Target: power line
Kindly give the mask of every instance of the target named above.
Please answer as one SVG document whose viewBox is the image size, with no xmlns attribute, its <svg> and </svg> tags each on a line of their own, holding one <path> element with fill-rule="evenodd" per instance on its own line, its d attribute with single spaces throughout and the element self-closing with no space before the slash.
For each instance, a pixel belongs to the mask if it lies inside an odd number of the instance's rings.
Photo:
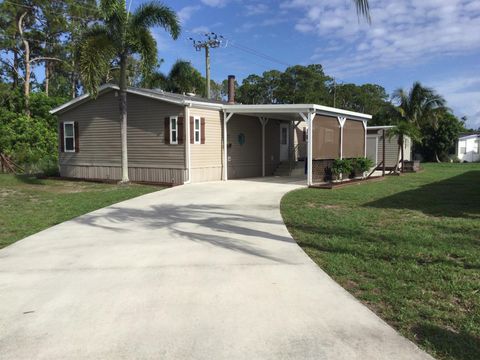
<svg viewBox="0 0 480 360">
<path fill-rule="evenodd" d="M 243 45 L 232 43 L 229 44 L 229 45 L 240 50 L 251 54 L 252 55 L 262 58 L 266 60 L 286 66 L 291 66 L 291 65 L 283 61 L 277 59 L 269 55 L 260 52 L 256 50 Z"/>
</svg>

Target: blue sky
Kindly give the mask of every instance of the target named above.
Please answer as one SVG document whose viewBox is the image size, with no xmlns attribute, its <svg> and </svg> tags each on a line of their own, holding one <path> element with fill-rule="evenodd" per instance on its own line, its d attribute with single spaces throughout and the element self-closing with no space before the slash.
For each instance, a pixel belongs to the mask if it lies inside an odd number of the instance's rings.
<svg viewBox="0 0 480 360">
<path fill-rule="evenodd" d="M 167 72 L 176 59 L 187 59 L 204 74 L 204 55 L 194 50 L 188 37 L 201 38 L 204 31 L 213 31 L 227 38 L 226 46 L 212 51 L 212 78 L 219 81 L 234 73 L 240 81 L 247 75 L 273 69 L 284 70 L 287 64 L 299 64 L 320 63 L 324 66 L 326 73 L 336 78 L 338 82 L 377 83 L 383 86 L 390 92 L 399 87 L 408 87 L 416 80 L 433 87 L 445 97 L 458 116 L 467 115 L 469 127 L 480 127 L 480 0 L 370 0 L 372 24 L 368 25 L 364 20 L 358 20 L 351 0 L 291 0 L 269 1 L 235 0 L 208 0 L 194 1 L 179 0 L 163 2 L 178 12 L 183 28 L 182 36 L 176 41 L 171 40 L 162 28 L 153 30 L 158 43 L 159 56 L 165 60 L 160 70 Z M 132 0 L 132 10 L 143 0 Z"/>
</svg>

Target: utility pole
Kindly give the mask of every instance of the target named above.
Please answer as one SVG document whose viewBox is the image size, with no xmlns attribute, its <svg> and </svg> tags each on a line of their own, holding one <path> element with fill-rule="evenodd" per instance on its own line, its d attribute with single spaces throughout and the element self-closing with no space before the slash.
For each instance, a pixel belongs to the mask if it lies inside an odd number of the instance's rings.
<svg viewBox="0 0 480 360">
<path fill-rule="evenodd" d="M 206 90 L 207 98 L 211 98 L 210 85 L 210 48 L 216 48 L 220 47 L 223 41 L 223 36 L 217 34 L 213 32 L 204 34 L 206 40 L 196 40 L 192 38 L 188 38 L 193 42 L 193 45 L 196 51 L 200 51 L 205 48 L 206 75 Z"/>
</svg>

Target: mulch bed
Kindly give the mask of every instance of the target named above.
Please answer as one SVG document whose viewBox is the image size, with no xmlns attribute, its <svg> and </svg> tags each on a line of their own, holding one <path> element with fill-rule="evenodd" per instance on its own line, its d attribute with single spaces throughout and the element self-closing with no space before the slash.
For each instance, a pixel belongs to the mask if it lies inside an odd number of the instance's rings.
<svg viewBox="0 0 480 360">
<path fill-rule="evenodd" d="M 352 179 L 340 182 L 333 183 L 333 182 L 328 183 L 314 184 L 310 186 L 310 188 L 325 189 L 330 189 L 341 188 L 346 186 L 355 185 L 359 185 L 364 183 L 382 181 L 386 178 L 381 176 L 377 176 L 375 177 L 371 177 L 367 179 Z"/>
</svg>

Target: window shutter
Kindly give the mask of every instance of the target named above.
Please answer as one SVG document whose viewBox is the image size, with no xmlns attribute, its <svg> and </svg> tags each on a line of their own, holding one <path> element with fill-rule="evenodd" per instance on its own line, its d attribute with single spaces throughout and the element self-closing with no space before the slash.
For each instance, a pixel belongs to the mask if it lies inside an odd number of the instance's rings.
<svg viewBox="0 0 480 360">
<path fill-rule="evenodd" d="M 169 117 L 165 117 L 164 124 L 164 138 L 165 144 L 170 144 L 170 119 Z"/>
<path fill-rule="evenodd" d="M 74 127 L 75 145 L 75 152 L 78 153 L 80 148 L 79 139 L 79 124 L 78 122 L 74 122 Z"/>
<path fill-rule="evenodd" d="M 192 116 L 190 116 L 190 143 L 193 144 L 194 142 L 194 117 Z"/>
<path fill-rule="evenodd" d="M 65 151 L 64 146 L 64 124 L 65 123 L 61 122 L 59 124 L 59 132 L 60 148 L 60 152 L 64 153 L 63 152 Z"/>
<path fill-rule="evenodd" d="M 303 134 L 302 138 L 303 136 L 303 142 L 307 141 L 306 140 L 306 127 L 303 127 L 303 131 L 302 136 Z"/>
<path fill-rule="evenodd" d="M 202 117 L 201 120 L 201 144 L 205 144 L 205 118 Z"/>
<path fill-rule="evenodd" d="M 177 125 L 178 131 L 177 129 L 178 144 L 183 144 L 184 134 L 184 118 L 182 117 L 178 117 Z"/>
</svg>

